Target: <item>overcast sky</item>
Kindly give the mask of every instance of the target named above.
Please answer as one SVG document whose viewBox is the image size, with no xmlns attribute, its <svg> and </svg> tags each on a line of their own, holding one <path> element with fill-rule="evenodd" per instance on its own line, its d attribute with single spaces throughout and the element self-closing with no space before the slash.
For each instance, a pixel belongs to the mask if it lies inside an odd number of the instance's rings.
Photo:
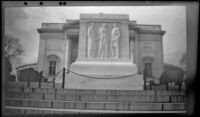
<svg viewBox="0 0 200 117">
<path fill-rule="evenodd" d="M 65 23 L 66 19 L 79 19 L 80 13 L 100 13 L 100 12 L 112 14 L 129 14 L 130 20 L 135 20 L 139 24 L 150 24 L 161 25 L 162 29 L 166 31 L 165 35 L 163 37 L 163 44 L 164 62 L 170 64 L 179 65 L 179 62 L 182 56 L 186 51 L 186 10 L 184 6 L 150 6 L 146 7 L 140 6 L 132 6 L 108 7 L 110 6 L 104 7 L 100 7 L 94 6 L 96 7 L 35 7 L 5 8 L 5 31 L 12 34 L 20 39 L 25 51 L 23 55 L 23 60 L 26 64 L 34 61 L 36 62 L 38 57 L 39 39 L 39 34 L 36 30 L 41 27 L 41 23 Z"/>
</svg>

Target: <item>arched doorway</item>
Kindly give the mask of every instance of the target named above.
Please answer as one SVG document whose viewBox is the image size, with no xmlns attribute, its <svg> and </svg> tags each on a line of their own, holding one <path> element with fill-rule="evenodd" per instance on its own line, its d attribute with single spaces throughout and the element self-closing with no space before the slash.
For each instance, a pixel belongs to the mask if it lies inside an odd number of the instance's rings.
<svg viewBox="0 0 200 117">
<path fill-rule="evenodd" d="M 146 73 L 147 78 L 148 77 L 152 77 L 153 75 L 153 69 L 154 59 L 153 58 L 148 56 L 149 57 L 145 57 L 142 59 L 143 63 L 143 69 L 147 68 L 145 69 L 147 70 Z"/>
</svg>

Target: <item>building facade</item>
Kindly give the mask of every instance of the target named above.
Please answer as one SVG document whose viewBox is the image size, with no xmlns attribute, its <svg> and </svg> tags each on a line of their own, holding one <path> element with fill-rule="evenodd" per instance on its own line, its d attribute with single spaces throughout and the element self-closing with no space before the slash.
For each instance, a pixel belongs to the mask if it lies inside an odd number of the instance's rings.
<svg viewBox="0 0 200 117">
<path fill-rule="evenodd" d="M 80 25 L 83 21 L 78 19 L 72 20 L 67 19 L 65 23 L 42 23 L 41 27 L 38 30 L 40 37 L 39 48 L 37 68 L 38 71 L 43 71 L 44 75 L 48 76 L 50 79 L 58 76 L 62 77 L 61 73 L 59 76 L 60 71 L 64 68 L 69 69 L 72 63 L 76 61 L 78 57 L 78 52 L 80 55 L 79 49 L 82 44 L 80 40 L 80 36 L 82 30 Z M 132 21 L 128 19 L 128 30 L 127 30 L 129 45 L 127 45 L 129 52 L 129 59 L 132 63 L 136 64 L 138 73 L 141 73 L 146 66 L 147 70 L 147 76 L 152 77 L 160 78 L 160 77 L 164 70 L 163 55 L 163 44 L 162 38 L 165 32 L 161 29 L 161 25 L 153 25 L 137 24 L 136 21 Z M 92 17 L 93 15 L 99 18 L 99 14 L 87 14 Z M 113 14 L 107 14 L 110 16 Z M 113 17 L 115 16 L 117 15 L 113 15 Z"/>
</svg>

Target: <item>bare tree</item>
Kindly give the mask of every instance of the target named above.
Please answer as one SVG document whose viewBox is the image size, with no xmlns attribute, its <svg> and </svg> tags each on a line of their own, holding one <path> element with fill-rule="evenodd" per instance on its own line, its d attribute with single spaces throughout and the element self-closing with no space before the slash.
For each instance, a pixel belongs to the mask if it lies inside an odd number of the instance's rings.
<svg viewBox="0 0 200 117">
<path fill-rule="evenodd" d="M 5 56 L 9 58 L 10 60 L 13 59 L 17 58 L 17 57 L 23 53 L 23 48 L 20 43 L 20 40 L 12 35 L 10 34 L 6 34 L 4 39 L 5 39 L 4 43 L 5 41 L 5 47 L 4 45 L 5 49 L 4 47 L 5 51 Z"/>
<path fill-rule="evenodd" d="M 5 58 L 7 62 L 5 64 L 9 74 L 10 74 L 12 70 L 12 66 L 17 64 L 15 63 L 21 61 L 20 55 L 24 52 L 23 48 L 20 42 L 20 39 L 17 38 L 11 34 L 6 34 L 4 40 L 4 52 Z"/>
</svg>

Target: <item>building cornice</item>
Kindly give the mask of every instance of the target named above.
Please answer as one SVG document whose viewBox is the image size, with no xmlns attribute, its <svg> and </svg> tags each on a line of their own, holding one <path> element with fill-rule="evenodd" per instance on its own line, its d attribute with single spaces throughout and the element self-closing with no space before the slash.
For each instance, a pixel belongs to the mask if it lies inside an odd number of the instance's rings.
<svg viewBox="0 0 200 117">
<path fill-rule="evenodd" d="M 141 29 L 137 31 L 139 32 L 137 33 L 148 34 L 157 34 L 164 35 L 166 31 L 160 30 L 147 30 Z"/>
<path fill-rule="evenodd" d="M 64 30 L 62 29 L 49 29 L 41 28 L 36 30 L 40 33 L 49 32 L 64 32 Z"/>
<path fill-rule="evenodd" d="M 78 26 L 79 29 L 80 20 L 72 20 L 74 21 L 70 21 L 64 24 L 63 29 L 76 28 L 78 28 L 73 26 L 79 25 Z"/>
<path fill-rule="evenodd" d="M 31 64 L 27 64 L 21 65 L 17 67 L 16 66 L 16 70 L 18 70 L 22 68 L 22 69 L 26 67 L 30 67 L 35 66 L 38 64 L 36 63 L 29 63 Z"/>
<path fill-rule="evenodd" d="M 66 31 L 66 35 L 77 36 L 79 35 L 79 29 L 69 29 Z"/>
</svg>

